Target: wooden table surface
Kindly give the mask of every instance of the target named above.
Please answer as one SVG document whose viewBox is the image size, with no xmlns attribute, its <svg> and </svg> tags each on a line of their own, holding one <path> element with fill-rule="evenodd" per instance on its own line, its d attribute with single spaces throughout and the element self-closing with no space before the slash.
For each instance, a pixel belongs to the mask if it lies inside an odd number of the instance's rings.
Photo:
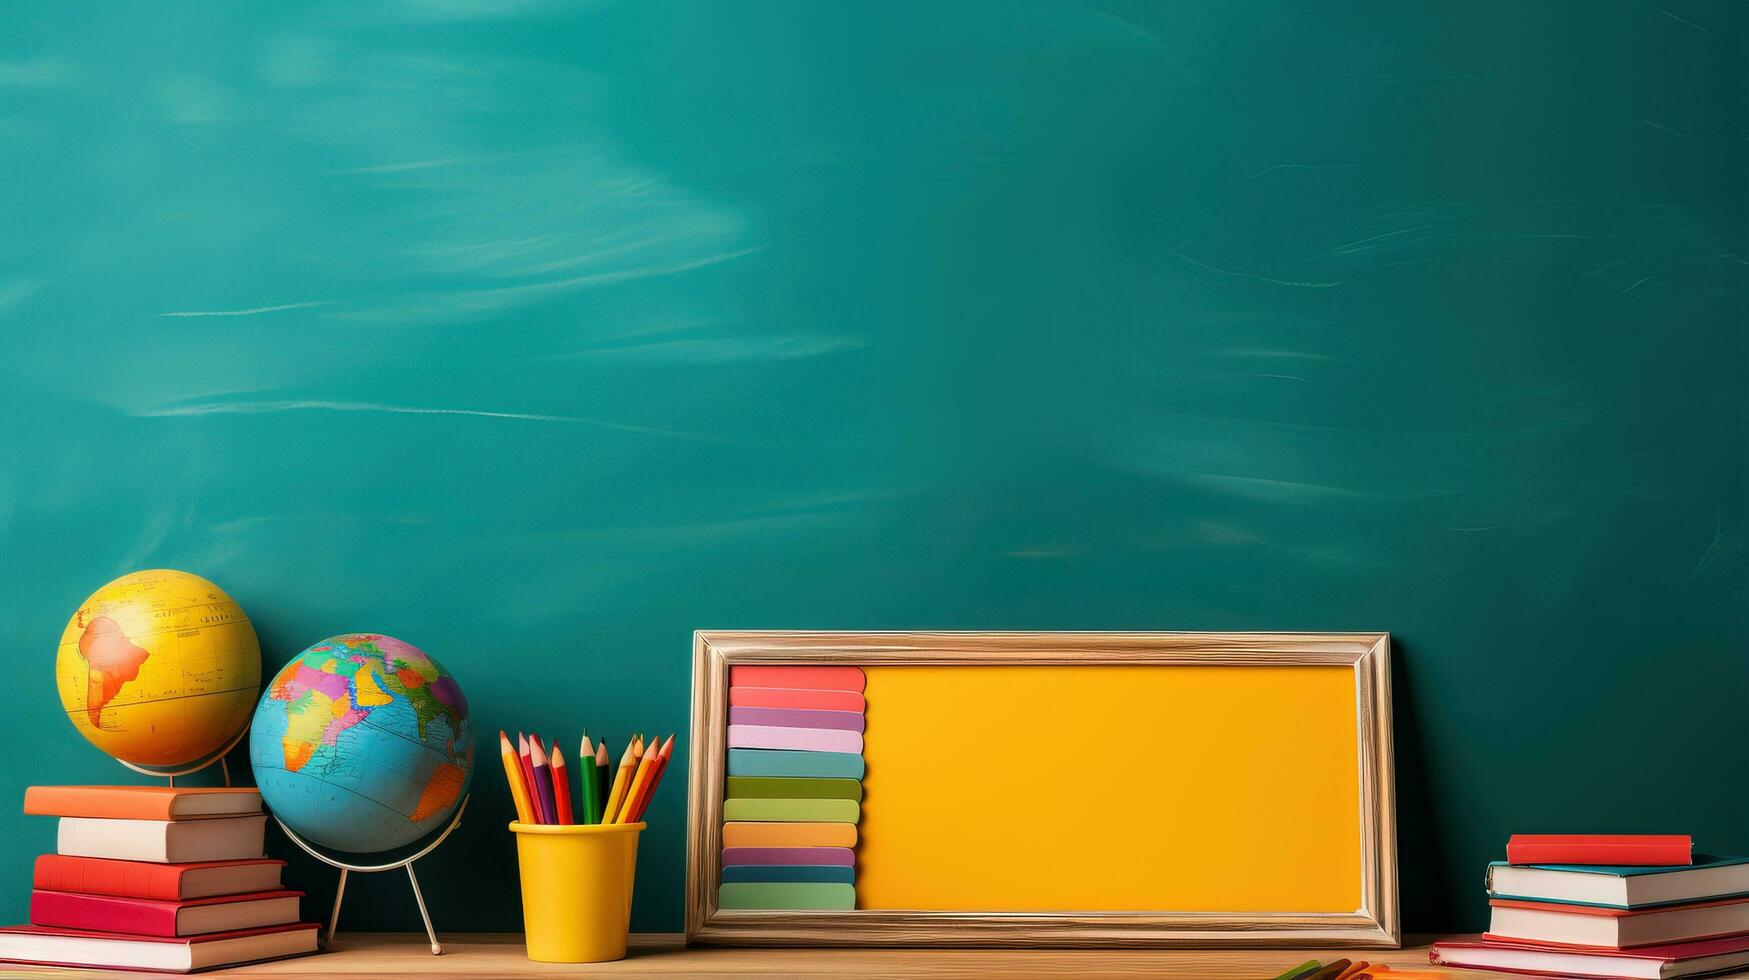
<svg viewBox="0 0 1749 980">
<path fill-rule="evenodd" d="M 516 977 L 566 975 L 612 978 L 833 977 L 901 978 L 1066 977 L 1195 978 L 1199 980 L 1269 980 L 1289 967 L 1311 958 L 1326 962 L 1344 955 L 1405 968 L 1429 969 L 1426 945 L 1432 937 L 1410 937 L 1404 949 L 1346 954 L 1339 950 L 1169 950 L 685 949 L 678 935 L 634 935 L 630 956 L 620 962 L 582 965 L 540 964 L 526 959 L 519 934 L 442 934 L 445 954 L 433 957 L 423 934 L 342 934 L 326 954 L 198 975 L 207 977 L 320 978 L 363 975 L 381 980 L 433 977 Z M 49 977 L 158 978 L 164 975 L 0 966 L 0 977 Z M 1442 972 L 1454 980 L 1501 979 L 1507 975 L 1455 970 Z"/>
</svg>

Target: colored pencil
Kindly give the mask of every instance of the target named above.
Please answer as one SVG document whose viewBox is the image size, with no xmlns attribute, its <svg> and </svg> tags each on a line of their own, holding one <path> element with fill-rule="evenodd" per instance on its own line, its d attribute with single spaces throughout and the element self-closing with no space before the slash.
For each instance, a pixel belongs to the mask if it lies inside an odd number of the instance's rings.
<svg viewBox="0 0 1749 980">
<path fill-rule="evenodd" d="M 654 746 L 646 748 L 642 755 L 626 793 L 625 798 L 614 822 L 621 824 L 632 822 L 635 818 L 632 816 L 648 785 L 659 756 L 659 750 Z"/>
<path fill-rule="evenodd" d="M 595 812 L 597 800 L 597 772 L 596 753 L 589 737 L 585 732 L 581 738 L 579 755 L 577 764 L 579 779 L 579 824 L 593 824 L 598 822 Z"/>
<path fill-rule="evenodd" d="M 518 740 L 519 763 L 523 771 L 524 782 L 530 797 L 531 811 L 536 823 L 550 823 L 547 812 L 542 804 L 535 780 L 530 749 L 527 737 L 519 731 Z"/>
<path fill-rule="evenodd" d="M 557 823 L 557 813 L 554 787 L 548 761 L 538 736 L 530 739 L 530 754 L 534 778 L 535 794 L 543 811 L 545 818 L 543 822 L 550 824 Z"/>
<path fill-rule="evenodd" d="M 555 797 L 557 822 L 562 825 L 574 824 L 572 804 L 569 782 L 569 773 L 560 747 L 554 742 L 550 757 L 551 773 Z"/>
<path fill-rule="evenodd" d="M 635 742 L 627 744 L 614 778 L 611 790 L 604 808 L 603 824 L 619 822 L 614 819 L 623 802 L 626 790 L 636 765 L 634 753 Z"/>
<path fill-rule="evenodd" d="M 649 777 L 642 790 L 636 797 L 629 811 L 629 822 L 641 821 L 672 755 L 673 736 L 671 734 L 660 747 L 652 750 L 655 757 Z"/>
<path fill-rule="evenodd" d="M 607 774 L 610 770 L 611 760 L 605 740 L 597 744 L 595 763 L 596 792 L 594 814 L 594 822 L 598 824 L 603 823 L 605 805 L 609 790 Z"/>
<path fill-rule="evenodd" d="M 1307 976 L 1305 980 L 1334 980 L 1346 971 L 1351 964 L 1351 959 L 1341 958 L 1324 965 L 1321 969 Z"/>
<path fill-rule="evenodd" d="M 520 761 L 511 745 L 505 732 L 500 730 L 501 758 L 519 822 L 527 824 L 534 821 L 526 786 L 523 782 Z"/>
</svg>

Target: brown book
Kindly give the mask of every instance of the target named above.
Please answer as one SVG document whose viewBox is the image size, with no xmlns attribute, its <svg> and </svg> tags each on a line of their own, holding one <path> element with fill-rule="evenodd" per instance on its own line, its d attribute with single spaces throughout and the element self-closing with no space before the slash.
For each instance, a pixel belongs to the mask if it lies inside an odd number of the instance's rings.
<svg viewBox="0 0 1749 980">
<path fill-rule="evenodd" d="M 28 815 L 149 820 L 161 821 L 251 815 L 263 812 L 260 790 L 252 787 L 224 788 L 195 788 L 148 786 L 33 786 L 26 789 L 23 812 Z"/>
</svg>

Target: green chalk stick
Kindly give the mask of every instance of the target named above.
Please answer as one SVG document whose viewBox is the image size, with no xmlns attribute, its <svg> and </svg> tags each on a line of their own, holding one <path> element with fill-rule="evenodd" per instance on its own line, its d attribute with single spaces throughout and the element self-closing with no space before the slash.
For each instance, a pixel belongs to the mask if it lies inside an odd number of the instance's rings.
<svg viewBox="0 0 1749 980">
<path fill-rule="evenodd" d="M 1288 970 L 1277 976 L 1274 980 L 1297 980 L 1322 968 L 1318 960 L 1309 960 Z"/>
<path fill-rule="evenodd" d="M 821 822 L 844 823 L 855 823 L 859 820 L 860 807 L 857 801 L 840 799 L 748 799 L 730 798 L 724 802 L 723 817 L 725 821 Z"/>
<path fill-rule="evenodd" d="M 782 778 L 730 776 L 727 780 L 727 795 L 732 798 L 755 799 L 842 799 L 860 801 L 863 796 L 860 781 L 853 779 L 831 778 Z"/>
<path fill-rule="evenodd" d="M 855 868 L 843 866 L 806 865 L 735 865 L 722 868 L 722 883 L 751 882 L 774 883 L 805 883 L 809 882 L 854 884 Z"/>
<path fill-rule="evenodd" d="M 818 752 L 789 750 L 729 749 L 727 768 L 730 776 L 803 777 L 832 777 L 860 779 L 864 774 L 864 761 L 860 754 Z"/>
<path fill-rule="evenodd" d="M 719 892 L 719 906 L 724 909 L 844 910 L 855 909 L 855 889 L 853 885 L 836 883 L 787 883 L 722 883 Z"/>
</svg>

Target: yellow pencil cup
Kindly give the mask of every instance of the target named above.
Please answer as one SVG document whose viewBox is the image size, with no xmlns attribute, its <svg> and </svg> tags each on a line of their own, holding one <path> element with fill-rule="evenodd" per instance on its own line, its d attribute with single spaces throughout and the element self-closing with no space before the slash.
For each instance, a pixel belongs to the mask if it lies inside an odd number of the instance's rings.
<svg viewBox="0 0 1749 980">
<path fill-rule="evenodd" d="M 513 822 L 509 824 L 517 839 L 527 957 L 540 962 L 575 963 L 611 961 L 625 957 L 639 834 L 645 823 L 606 825 L 542 825 Z"/>
</svg>

